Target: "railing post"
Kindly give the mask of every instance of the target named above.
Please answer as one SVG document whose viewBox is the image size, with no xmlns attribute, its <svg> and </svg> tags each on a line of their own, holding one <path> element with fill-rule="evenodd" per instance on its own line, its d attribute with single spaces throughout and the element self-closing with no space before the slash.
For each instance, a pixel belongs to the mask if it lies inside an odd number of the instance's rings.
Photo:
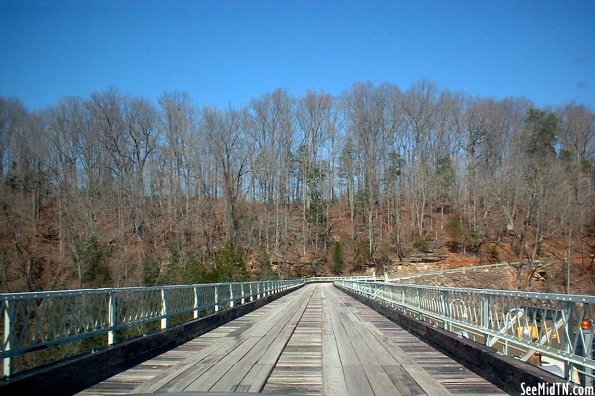
<svg viewBox="0 0 595 396">
<path fill-rule="evenodd" d="M 481 326 L 485 329 L 489 329 L 489 315 L 490 303 L 491 303 L 489 294 L 487 295 L 482 297 L 481 302 L 482 307 L 481 312 Z M 484 338 L 484 345 L 488 345 L 490 338 L 487 332 Z"/>
<path fill-rule="evenodd" d="M 217 312 L 219 311 L 219 285 L 215 285 L 214 288 L 214 311 Z"/>
<path fill-rule="evenodd" d="M 261 297 L 261 282 L 257 282 L 257 299 L 260 299 Z"/>
<path fill-rule="evenodd" d="M 168 324 L 168 308 L 167 291 L 164 287 L 161 290 L 161 315 L 163 316 L 161 319 L 161 329 L 166 329 Z"/>
<path fill-rule="evenodd" d="M 593 321 L 590 319 L 585 317 L 580 325 L 583 333 L 583 347 L 584 349 L 583 354 L 585 358 L 589 359 L 593 359 L 593 349 L 592 351 L 594 335 L 593 330 Z M 584 379 L 584 384 L 585 388 L 591 388 L 593 385 L 593 369 L 584 366 L 585 374 Z"/>
<path fill-rule="evenodd" d="M 193 317 L 194 319 L 198 319 L 198 301 L 199 303 L 198 294 L 198 287 L 196 286 L 193 287 L 194 293 L 194 306 Z"/>
<path fill-rule="evenodd" d="M 560 340 L 561 342 L 560 349 L 567 353 L 573 353 L 574 347 L 571 340 L 574 338 L 574 333 L 572 317 L 573 317 L 574 305 L 570 303 L 564 303 L 562 310 L 562 317 L 566 318 L 562 332 L 565 336 Z M 572 381 L 574 376 L 575 369 L 574 364 L 566 361 L 564 363 L 564 378 Z"/>
<path fill-rule="evenodd" d="M 10 351 L 13 347 L 14 333 L 12 313 L 12 304 L 10 304 L 8 300 L 5 300 L 4 305 L 4 343 L 6 352 Z M 3 359 L 3 374 L 7 377 L 11 375 L 13 370 L 13 362 L 12 357 L 7 357 Z"/>
<path fill-rule="evenodd" d="M 244 284 L 243 282 L 240 284 L 241 288 L 241 302 L 239 303 L 243 304 L 245 303 L 244 290 Z"/>
<path fill-rule="evenodd" d="M 249 288 L 250 298 L 249 296 L 250 302 L 252 302 L 254 301 L 253 287 L 253 283 L 251 281 L 249 284 Z"/>
<path fill-rule="evenodd" d="M 417 307 L 419 310 L 422 306 L 422 302 L 421 289 L 418 288 L 417 291 Z"/>
<path fill-rule="evenodd" d="M 441 301 L 443 313 L 445 318 L 444 325 L 444 329 L 450 331 L 452 331 L 451 323 L 453 322 L 449 321 L 452 319 L 450 309 L 448 298 L 448 292 L 443 290 L 441 293 Z"/>
<path fill-rule="evenodd" d="M 229 308 L 232 308 L 234 305 L 233 286 L 233 285 L 231 282 L 229 285 L 230 291 Z"/>
<path fill-rule="evenodd" d="M 117 317 L 116 313 L 117 299 L 115 292 L 109 292 L 108 311 L 108 326 L 112 328 L 112 330 L 108 331 L 108 345 L 112 345 L 117 342 L 116 337 L 116 333 L 113 328 L 116 324 Z"/>
</svg>

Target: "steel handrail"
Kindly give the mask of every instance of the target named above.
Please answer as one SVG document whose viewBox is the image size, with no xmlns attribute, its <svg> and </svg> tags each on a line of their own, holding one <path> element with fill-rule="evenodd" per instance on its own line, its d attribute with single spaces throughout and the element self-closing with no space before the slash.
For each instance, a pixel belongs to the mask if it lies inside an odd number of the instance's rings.
<svg viewBox="0 0 595 396">
<path fill-rule="evenodd" d="M 595 367 L 593 356 L 593 322 L 595 306 L 595 296 L 482 289 L 456 288 L 380 282 L 375 283 L 339 280 L 334 283 L 339 286 L 408 313 L 419 319 L 439 325 L 450 331 L 460 333 L 470 331 L 474 340 L 495 348 L 501 353 L 527 360 L 536 352 L 564 363 L 564 378 L 585 384 L 591 384 Z M 512 312 L 518 313 L 514 321 L 510 319 Z"/>
<path fill-rule="evenodd" d="M 121 331 L 157 322 L 160 329 L 171 327 L 172 320 L 185 321 L 196 319 L 210 313 L 230 308 L 302 285 L 304 280 L 277 280 L 275 281 L 261 281 L 165 286 L 87 289 L 0 294 L 0 315 L 3 319 L 0 323 L 1 344 L 0 357 L 3 361 L 3 375 L 8 376 L 14 373 L 14 358 L 32 352 L 79 341 L 102 335 L 108 335 L 104 345 L 111 345 L 119 341 L 116 336 L 122 336 Z M 191 314 L 188 318 L 181 316 Z"/>
</svg>

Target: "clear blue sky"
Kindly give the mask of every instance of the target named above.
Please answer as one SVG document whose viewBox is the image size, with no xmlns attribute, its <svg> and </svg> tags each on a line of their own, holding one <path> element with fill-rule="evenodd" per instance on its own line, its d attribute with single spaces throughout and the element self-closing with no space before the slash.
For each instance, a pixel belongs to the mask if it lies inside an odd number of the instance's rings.
<svg viewBox="0 0 595 396">
<path fill-rule="evenodd" d="M 595 109 L 595 1 L 510 1 L 504 0 L 482 1 L 417 1 L 254 1 L 61 1 L 1 0 L 0 5 L 0 96 L 20 98 L 31 111 L 56 103 L 64 96 L 88 97 L 90 93 L 114 86 L 124 93 L 155 100 L 165 91 L 188 91 L 196 104 L 241 107 L 250 99 L 277 88 L 285 88 L 298 97 L 308 89 L 339 95 L 357 81 L 390 82 L 405 90 L 413 83 L 423 79 L 434 81 L 440 88 L 499 98 L 524 95 L 539 106 L 563 104 L 574 100 Z"/>
</svg>

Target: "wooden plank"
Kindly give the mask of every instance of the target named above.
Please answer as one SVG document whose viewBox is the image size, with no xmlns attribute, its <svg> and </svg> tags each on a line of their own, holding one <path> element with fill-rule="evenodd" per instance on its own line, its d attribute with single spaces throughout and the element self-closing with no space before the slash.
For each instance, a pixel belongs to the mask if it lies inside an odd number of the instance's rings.
<svg viewBox="0 0 595 396">
<path fill-rule="evenodd" d="M 195 366 L 200 361 L 216 352 L 221 352 L 224 350 L 231 350 L 231 345 L 238 341 L 233 338 L 225 337 L 225 339 L 211 345 L 195 353 L 191 353 L 189 357 L 188 357 L 171 369 L 160 373 L 161 374 L 151 380 L 144 383 L 134 389 L 134 393 L 149 393 L 156 392 Z"/>
<path fill-rule="evenodd" d="M 315 286 L 314 294 L 307 306 L 289 341 L 277 361 L 262 391 L 276 393 L 283 393 L 318 394 L 322 393 L 322 363 L 321 328 L 322 314 L 320 300 L 320 290 L 319 286 Z"/>
<path fill-rule="evenodd" d="M 208 391 L 225 373 L 228 369 L 225 365 L 234 365 L 236 361 L 249 352 L 252 347 L 261 339 L 257 337 L 245 337 L 242 335 L 234 337 L 233 347 L 229 349 L 221 350 L 216 353 L 216 359 L 209 359 L 198 362 L 189 370 L 184 375 L 177 378 L 166 388 L 162 388 L 161 391 L 169 390 L 178 392 L 186 390 L 197 390 Z M 247 340 L 250 342 L 241 347 Z"/>
<path fill-rule="evenodd" d="M 403 379 L 406 383 L 412 378 L 429 394 L 449 392 L 453 394 L 503 394 L 503 392 L 495 386 L 464 367 L 449 357 L 439 352 L 361 303 L 352 301 L 351 297 L 346 296 L 352 304 L 352 311 L 369 330 L 372 335 L 378 339 L 380 345 L 384 346 L 400 363 L 407 374 Z M 335 290 L 340 296 L 345 294 L 337 290 Z M 414 388 L 408 387 L 414 392 Z"/>
<path fill-rule="evenodd" d="M 366 323 L 362 322 L 368 329 L 372 335 L 374 335 L 390 354 L 395 358 L 398 363 L 415 381 L 428 395 L 440 394 L 447 395 L 451 393 L 446 388 L 436 381 L 420 366 L 409 358 L 406 353 L 395 344 L 392 341 L 389 337 L 385 336 L 370 322 Z M 334 293 L 340 293 L 340 291 L 333 289 Z"/>
<path fill-rule="evenodd" d="M 253 366 L 240 382 L 239 386 L 247 386 L 248 392 L 260 392 L 264 387 L 266 382 L 269 377 L 287 344 L 291 338 L 308 304 L 309 300 L 304 302 L 300 309 L 296 311 L 278 337 L 272 342 L 267 350 Z"/>
<path fill-rule="evenodd" d="M 354 350 L 360 361 L 365 374 L 374 394 L 379 395 L 400 395 L 399 389 L 395 385 L 382 366 L 382 362 L 386 365 L 395 365 L 399 363 L 384 351 L 378 350 L 380 356 L 376 355 L 360 335 L 368 331 L 362 328 L 359 318 L 333 293 L 328 293 L 330 302 L 332 301 L 338 313 L 344 327 L 350 329 L 346 334 Z"/>
<path fill-rule="evenodd" d="M 340 315 L 335 298 L 328 298 L 330 318 L 330 325 L 336 339 L 338 352 L 340 357 L 343 369 L 347 394 L 357 395 L 373 394 L 372 388 L 369 382 L 361 362 L 348 337 L 347 332 L 340 318 Z M 331 292 L 326 296 L 333 296 Z"/>
<path fill-rule="evenodd" d="M 182 392 L 193 382 L 216 364 L 240 348 L 242 352 L 253 345 L 249 343 L 241 347 L 247 341 L 234 337 L 231 342 L 226 344 L 221 348 L 216 349 L 213 353 L 196 362 L 188 369 L 183 372 L 174 379 L 158 389 L 158 392 Z M 229 364 L 233 364 L 233 361 L 229 360 L 224 361 Z"/>
<path fill-rule="evenodd" d="M 208 333 L 200 338 L 207 338 L 214 337 L 213 344 L 200 353 L 192 355 L 174 369 L 162 374 L 157 378 L 152 381 L 142 385 L 135 389 L 136 392 L 175 391 L 181 391 L 198 377 L 208 370 L 213 365 L 218 363 L 225 355 L 230 353 L 241 344 L 244 337 L 242 333 L 236 332 L 241 328 L 247 330 L 251 327 L 243 326 L 237 326 L 237 320 L 225 326 L 225 329 L 217 329 L 219 335 L 224 334 L 228 335 L 223 342 L 217 334 Z M 278 319 L 278 313 L 286 312 L 286 303 L 296 301 L 294 295 L 290 294 L 265 306 L 241 319 L 244 322 L 253 323 L 254 328 L 258 328 L 265 323 L 269 324 L 271 320 Z M 302 292 L 301 288 L 298 292 Z"/>
<path fill-rule="evenodd" d="M 264 385 L 270 373 L 262 372 L 260 376 L 254 377 L 247 377 L 248 372 L 264 357 L 276 360 L 291 337 L 311 298 L 312 292 L 303 295 L 301 300 L 294 300 L 288 309 L 284 309 L 282 314 L 277 316 L 280 319 L 268 329 L 268 332 L 260 337 L 252 336 L 259 339 L 256 345 L 232 367 L 208 390 L 213 391 L 226 391 L 230 392 L 239 387 L 256 387 L 260 390 Z"/>
<path fill-rule="evenodd" d="M 233 392 L 260 392 L 341 395 L 388 394 L 392 395 L 453 394 L 501 394 L 495 387 L 432 348 L 366 306 L 328 284 L 306 285 L 306 286 L 259 309 L 144 363 L 88 390 L 87 395 L 165 392 L 204 391 Z"/>
<path fill-rule="evenodd" d="M 345 306 L 345 309 L 352 313 L 348 316 L 352 320 L 351 327 L 358 333 L 362 340 L 364 345 L 366 345 L 370 351 L 370 355 L 374 357 L 382 368 L 390 380 L 397 389 L 399 394 L 408 395 L 415 394 L 417 395 L 426 394 L 423 390 L 411 376 L 407 372 L 399 362 L 371 332 L 365 321 L 366 315 L 357 311 L 352 304 L 350 307 Z M 390 390 L 390 386 L 386 389 Z"/>
<path fill-rule="evenodd" d="M 240 387 L 244 387 L 242 392 L 261 392 L 265 385 L 267 380 L 276 365 L 273 363 L 258 363 L 254 364 L 250 370 L 238 385 L 238 387 L 232 391 L 237 391 Z"/>
<path fill-rule="evenodd" d="M 193 371 L 192 375 L 188 377 L 188 381 L 176 381 L 174 391 L 209 391 L 212 386 L 238 361 L 257 343 L 259 339 L 254 337 L 249 337 L 244 340 L 235 348 L 219 360 L 211 364 L 201 365 L 197 366 L 198 370 Z"/>
<path fill-rule="evenodd" d="M 338 350 L 336 338 L 332 326 L 330 309 L 328 305 L 328 298 L 325 293 L 322 297 L 322 311 L 323 315 L 322 330 L 322 349 L 324 388 L 324 393 L 328 395 L 343 395 L 347 394 L 347 389 L 345 377 L 343 372 L 342 365 Z"/>
<path fill-rule="evenodd" d="M 250 342 L 243 347 L 240 346 L 208 369 L 202 372 L 189 384 L 182 389 L 189 391 L 209 391 L 220 381 L 222 382 L 217 387 L 223 390 L 232 390 L 251 368 L 252 365 L 262 354 L 270 343 L 279 333 L 293 315 L 296 308 L 301 305 L 307 306 L 307 302 L 314 290 L 311 286 L 301 290 L 294 298 L 286 299 L 284 304 L 279 306 L 280 315 L 273 315 L 260 321 L 252 328 L 239 337 Z M 228 375 L 229 370 L 233 370 L 233 376 Z M 287 309 L 288 305 L 293 309 Z"/>
</svg>

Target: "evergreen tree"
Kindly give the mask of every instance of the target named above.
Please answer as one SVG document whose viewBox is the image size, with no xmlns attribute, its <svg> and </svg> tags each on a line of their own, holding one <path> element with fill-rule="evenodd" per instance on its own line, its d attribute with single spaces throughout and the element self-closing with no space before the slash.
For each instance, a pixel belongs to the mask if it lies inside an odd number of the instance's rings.
<svg viewBox="0 0 595 396">
<path fill-rule="evenodd" d="M 82 280 L 83 286 L 97 288 L 104 287 L 108 287 L 112 285 L 112 281 L 108 266 L 107 265 L 107 260 L 111 252 L 108 246 L 100 242 L 97 236 L 91 236 L 87 241 L 81 257 L 83 264 L 84 271 L 82 275 Z"/>
<path fill-rule="evenodd" d="M 142 269 L 141 282 L 142 286 L 155 286 L 159 284 L 160 272 L 160 267 L 159 263 L 156 259 L 152 258 L 145 258 L 142 263 Z"/>
<path fill-rule="evenodd" d="M 215 268 L 218 280 L 219 282 L 240 281 L 248 280 L 249 276 L 247 271 L 242 249 L 231 239 L 226 242 L 226 244 L 216 253 L 215 260 Z"/>
<path fill-rule="evenodd" d="M 177 284 L 184 283 L 184 277 L 180 254 L 178 250 L 174 248 L 170 250 L 170 261 L 167 267 L 166 275 L 164 284 L 172 285 Z"/>
<path fill-rule="evenodd" d="M 271 261 L 269 256 L 265 249 L 261 248 L 256 259 L 257 266 L 259 271 L 258 278 L 262 280 L 269 280 L 278 279 L 278 274 L 271 269 Z"/>
<path fill-rule="evenodd" d="M 332 266 L 331 270 L 334 275 L 338 275 L 342 274 L 344 267 L 344 260 L 341 245 L 339 241 L 334 241 L 332 249 Z"/>
<path fill-rule="evenodd" d="M 528 136 L 526 150 L 530 158 L 540 161 L 553 157 L 556 153 L 558 120 L 554 113 L 549 113 L 536 109 L 529 109 L 525 120 Z"/>
</svg>

